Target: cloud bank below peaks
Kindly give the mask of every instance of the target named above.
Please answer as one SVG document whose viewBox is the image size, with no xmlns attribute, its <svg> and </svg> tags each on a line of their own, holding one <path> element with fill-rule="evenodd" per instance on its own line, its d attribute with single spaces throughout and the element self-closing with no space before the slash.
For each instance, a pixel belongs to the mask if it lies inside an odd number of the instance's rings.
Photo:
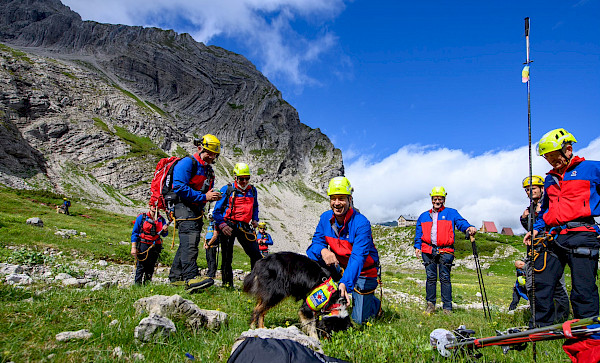
<svg viewBox="0 0 600 363">
<path fill-rule="evenodd" d="M 529 203 L 522 187 L 522 179 L 528 175 L 528 146 L 512 150 L 494 151 L 475 156 L 456 150 L 431 146 L 409 145 L 402 147 L 395 153 L 379 161 L 373 161 L 367 158 L 360 158 L 346 165 L 346 175 L 350 180 L 354 188 L 355 205 L 374 223 L 395 220 L 402 214 L 411 214 L 417 216 L 431 208 L 429 193 L 434 186 L 444 186 L 448 194 L 446 206 L 457 209 L 461 215 L 479 229 L 483 220 L 494 221 L 498 229 L 509 226 L 516 232 L 524 232 L 518 219 Z M 587 146 L 575 144 L 575 154 L 590 160 L 600 160 L 600 138 L 597 138 Z M 533 174 L 544 176 L 551 167 L 543 158 L 536 155 L 534 150 L 533 165 Z"/>
</svg>

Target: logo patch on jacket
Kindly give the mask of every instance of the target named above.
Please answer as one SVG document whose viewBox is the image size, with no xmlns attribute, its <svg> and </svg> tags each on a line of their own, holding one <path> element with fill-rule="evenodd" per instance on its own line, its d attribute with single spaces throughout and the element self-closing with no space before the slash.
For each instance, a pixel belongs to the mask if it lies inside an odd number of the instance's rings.
<svg viewBox="0 0 600 363">
<path fill-rule="evenodd" d="M 577 171 L 575 170 L 571 173 L 571 177 L 575 177 L 577 175 Z"/>
</svg>

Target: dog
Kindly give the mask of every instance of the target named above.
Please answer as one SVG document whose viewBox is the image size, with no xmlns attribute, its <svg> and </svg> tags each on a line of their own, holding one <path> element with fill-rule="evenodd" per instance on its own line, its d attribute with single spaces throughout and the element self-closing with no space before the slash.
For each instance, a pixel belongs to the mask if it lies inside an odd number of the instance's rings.
<svg viewBox="0 0 600 363">
<path fill-rule="evenodd" d="M 250 274 L 245 277 L 243 285 L 243 291 L 256 298 L 257 304 L 253 310 L 251 328 L 264 328 L 264 317 L 268 310 L 272 308 L 288 297 L 293 297 L 297 301 L 304 300 L 298 312 L 303 330 L 310 336 L 318 339 L 320 337 L 328 338 L 332 332 L 348 329 L 352 324 L 347 309 L 347 300 L 341 296 L 339 289 L 330 286 L 328 290 L 331 295 L 326 304 L 316 311 L 307 302 L 307 297 L 321 285 L 332 280 L 339 280 L 340 275 L 336 270 L 323 267 L 306 256 L 290 252 L 279 252 L 267 256 L 256 263 Z"/>
</svg>

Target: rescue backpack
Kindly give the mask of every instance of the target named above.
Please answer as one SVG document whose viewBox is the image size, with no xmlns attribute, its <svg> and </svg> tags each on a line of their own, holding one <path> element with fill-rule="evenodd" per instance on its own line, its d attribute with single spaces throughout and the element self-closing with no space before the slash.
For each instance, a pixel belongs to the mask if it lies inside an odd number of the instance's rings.
<svg viewBox="0 0 600 363">
<path fill-rule="evenodd" d="M 167 206 L 167 202 L 164 197 L 172 190 L 173 180 L 173 173 L 174 167 L 182 158 L 175 156 L 171 157 L 161 159 L 157 164 L 151 184 L 151 191 L 150 204 L 155 205 L 159 209 L 166 210 Z M 197 174 L 198 162 L 194 156 L 186 156 L 192 158 L 192 175 Z"/>
</svg>

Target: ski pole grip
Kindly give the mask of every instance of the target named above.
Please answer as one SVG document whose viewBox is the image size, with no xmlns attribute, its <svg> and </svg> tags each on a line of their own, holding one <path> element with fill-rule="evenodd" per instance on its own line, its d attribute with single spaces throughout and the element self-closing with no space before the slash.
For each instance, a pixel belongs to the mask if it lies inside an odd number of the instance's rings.
<svg viewBox="0 0 600 363">
<path fill-rule="evenodd" d="M 466 230 L 465 235 L 465 239 L 467 240 L 471 240 L 469 241 L 473 243 L 475 242 L 475 238 L 474 235 L 470 235 Z"/>
<path fill-rule="evenodd" d="M 528 37 L 529 35 L 530 21 L 529 17 L 527 17 L 523 20 L 525 20 L 525 36 Z"/>
</svg>

